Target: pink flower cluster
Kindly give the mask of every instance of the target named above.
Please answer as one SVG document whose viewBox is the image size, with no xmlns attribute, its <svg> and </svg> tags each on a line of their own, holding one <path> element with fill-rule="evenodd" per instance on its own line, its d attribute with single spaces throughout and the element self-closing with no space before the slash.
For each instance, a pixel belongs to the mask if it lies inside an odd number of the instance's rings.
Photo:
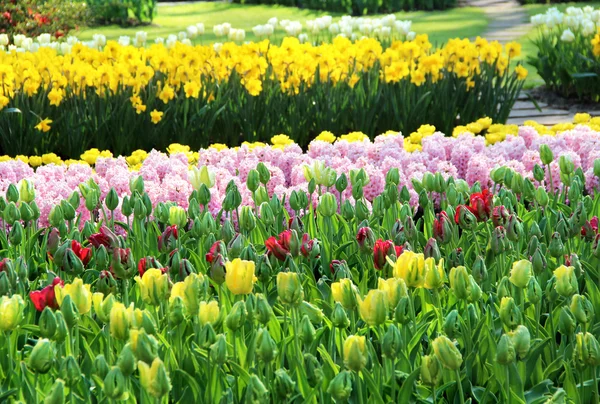
<svg viewBox="0 0 600 404">
<path fill-rule="evenodd" d="M 559 186 L 558 156 L 569 155 L 577 168 L 581 167 L 585 174 L 587 191 L 591 192 L 599 183 L 593 172 L 593 161 L 600 158 L 600 134 L 583 125 L 554 136 L 540 136 L 533 127 L 520 127 L 518 136 L 507 136 L 505 141 L 486 147 L 484 138 L 464 134 L 454 138 L 437 133 L 422 140 L 422 151 L 411 153 L 403 150 L 403 136 L 380 136 L 373 141 L 353 142 L 341 141 L 331 144 L 320 141 L 313 141 L 306 153 L 297 145 L 286 146 L 285 150 L 267 147 L 228 149 L 220 151 L 212 149 L 199 151 L 199 165 L 207 165 L 216 177 L 209 208 L 215 213 L 220 209 L 227 184 L 232 180 L 237 184 L 245 204 L 252 205 L 252 198 L 245 185 L 248 172 L 262 162 L 269 168 L 272 176 L 267 188 L 270 194 L 288 195 L 294 190 L 306 190 L 308 184 L 303 173 L 303 166 L 312 164 L 313 160 L 322 160 L 339 174 L 362 168 L 368 173 L 370 182 L 364 189 L 365 198 L 370 201 L 384 190 L 386 172 L 396 166 L 400 172 L 400 187 L 407 185 L 415 202 L 417 197 L 411 185 L 411 178 L 421 179 L 425 172 L 441 172 L 443 176 L 465 179 L 470 185 L 478 181 L 484 189 L 491 186 L 490 171 L 495 167 L 506 166 L 533 180 L 532 170 L 535 164 L 541 164 L 538 148 L 544 142 L 554 151 L 555 160 L 551 165 L 554 186 Z M 85 165 L 58 166 L 52 165 L 40 167 L 35 171 L 21 161 L 0 162 L 0 192 L 5 192 L 9 184 L 29 177 L 35 184 L 37 202 L 41 212 L 41 220 L 43 225 L 52 206 L 68 196 L 77 189 L 79 183 L 92 178 L 99 184 L 104 197 L 110 188 L 114 187 L 120 196 L 129 193 L 129 179 L 141 174 L 145 181 L 145 188 L 154 203 L 172 201 L 186 208 L 192 187 L 188 180 L 188 162 L 184 154 L 168 155 L 152 150 L 139 171 L 130 171 L 124 158 L 98 158 L 95 170 Z M 83 205 L 79 210 L 85 220 L 88 214 Z M 351 198 L 351 190 L 347 189 L 345 197 Z"/>
</svg>

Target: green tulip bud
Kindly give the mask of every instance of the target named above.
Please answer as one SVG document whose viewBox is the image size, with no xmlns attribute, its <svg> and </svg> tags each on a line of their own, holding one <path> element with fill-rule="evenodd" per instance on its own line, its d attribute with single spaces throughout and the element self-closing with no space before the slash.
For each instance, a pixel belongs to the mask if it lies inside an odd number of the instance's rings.
<svg viewBox="0 0 600 404">
<path fill-rule="evenodd" d="M 210 346 L 210 352 L 211 358 L 216 364 L 221 365 L 225 363 L 227 359 L 227 343 L 226 338 L 223 334 L 219 334 L 216 338 L 215 343 Z"/>
<path fill-rule="evenodd" d="M 296 388 L 296 384 L 291 378 L 285 369 L 282 368 L 275 371 L 275 379 L 273 385 L 275 391 L 277 396 L 280 400 L 285 401 L 294 393 Z"/>
<path fill-rule="evenodd" d="M 461 324 L 460 326 L 461 319 L 457 310 L 455 309 L 448 313 L 444 321 L 443 327 L 444 333 L 453 339 L 458 337 L 461 333 Z"/>
<path fill-rule="evenodd" d="M 27 365 L 34 373 L 44 374 L 49 372 L 53 364 L 55 356 L 54 351 L 52 344 L 49 340 L 45 338 L 40 338 L 32 350 L 28 360 Z"/>
<path fill-rule="evenodd" d="M 250 206 L 242 206 L 241 211 L 239 223 L 240 229 L 248 233 L 252 231 L 256 226 L 256 218 Z"/>
<path fill-rule="evenodd" d="M 342 371 L 333 378 L 329 384 L 327 391 L 335 400 L 343 402 L 347 400 L 350 396 L 352 392 L 352 380 L 351 373 L 347 371 Z"/>
<path fill-rule="evenodd" d="M 300 323 L 299 338 L 304 344 L 306 348 L 310 347 L 315 338 L 316 332 L 314 327 L 309 319 L 308 315 L 304 315 Z"/>
<path fill-rule="evenodd" d="M 510 330 L 515 329 L 521 322 L 521 313 L 513 298 L 511 297 L 503 297 L 501 301 L 499 313 L 500 314 L 500 318 L 505 327 Z"/>
<path fill-rule="evenodd" d="M 68 326 L 70 330 L 76 325 L 79 319 L 79 313 L 77 307 L 73 301 L 70 295 L 66 295 L 63 299 L 61 306 L 61 311 Z"/>
<path fill-rule="evenodd" d="M 0 296 L 7 296 L 11 295 L 11 286 L 9 278 L 7 273 L 3 271 L 1 272 L 0 273 Z"/>
<path fill-rule="evenodd" d="M 543 207 L 547 206 L 549 202 L 549 198 L 547 193 L 545 189 L 543 187 L 539 187 L 536 191 L 535 195 L 535 199 L 538 204 Z"/>
<path fill-rule="evenodd" d="M 510 273 L 511 275 L 509 279 L 512 284 L 519 288 L 524 289 L 528 284 L 532 276 L 532 263 L 527 260 L 521 260 L 513 263 L 513 265 Z"/>
<path fill-rule="evenodd" d="M 64 380 L 66 385 L 72 388 L 80 381 L 82 376 L 81 371 L 77 362 L 73 356 L 67 356 L 63 361 L 61 365 L 59 373 L 62 379 Z"/>
<path fill-rule="evenodd" d="M 318 213 L 324 217 L 332 217 L 337 211 L 338 206 L 337 201 L 334 195 L 328 192 L 320 196 L 318 205 L 317 207 Z"/>
<path fill-rule="evenodd" d="M 450 287 L 454 293 L 457 299 L 465 300 L 469 297 L 468 288 L 470 285 L 469 274 L 464 266 L 459 266 L 451 269 L 450 274 L 449 272 Z"/>
<path fill-rule="evenodd" d="M 561 257 L 564 253 L 564 245 L 561 238 L 560 234 L 558 232 L 554 232 L 551 239 L 548 249 L 549 252 L 552 257 L 557 258 Z"/>
<path fill-rule="evenodd" d="M 445 368 L 456 371 L 456 370 L 460 369 L 463 360 L 460 352 L 454 343 L 447 337 L 442 335 L 438 337 L 433 341 L 432 345 L 436 356 L 440 362 Z"/>
<path fill-rule="evenodd" d="M 20 245 L 23 239 L 23 227 L 20 221 L 18 221 L 13 223 L 13 227 L 11 229 L 9 233 L 9 240 L 11 244 L 11 245 L 16 246 Z"/>
<path fill-rule="evenodd" d="M 10 202 L 5 208 L 3 212 L 4 220 L 7 223 L 11 225 L 16 222 L 20 220 L 20 212 L 18 208 L 15 203 L 16 202 Z M 51 219 L 50 215 L 52 215 L 52 209 L 48 218 L 50 222 L 50 218 Z M 52 222 L 49 223 L 52 224 Z"/>
<path fill-rule="evenodd" d="M 261 328 L 258 332 L 256 340 L 256 352 L 257 356 L 261 361 L 265 363 L 269 363 L 274 360 L 278 353 L 277 346 L 275 342 L 270 335 L 266 328 Z"/>
<path fill-rule="evenodd" d="M 510 364 L 514 362 L 516 356 L 515 349 L 513 343 L 511 339 L 508 335 L 504 334 L 501 337 L 497 347 L 496 359 L 498 363 L 505 366 Z"/>
<path fill-rule="evenodd" d="M 410 314 L 410 304 L 408 296 L 402 296 L 399 300 L 394 312 L 394 317 L 395 321 L 401 324 L 405 325 L 409 323 L 411 319 Z"/>
<path fill-rule="evenodd" d="M 41 214 L 41 213 L 37 204 L 35 200 L 29 203 L 29 206 L 32 212 L 32 216 L 31 220 L 36 221 L 40 218 Z"/>
<path fill-rule="evenodd" d="M 49 392 L 44 400 L 44 404 L 65 404 L 64 381 L 60 379 L 56 379 Z"/>
<path fill-rule="evenodd" d="M 398 329 L 395 324 L 391 324 L 384 335 L 382 342 L 382 353 L 387 357 L 393 360 L 395 360 L 402 348 L 402 341 L 400 333 Z"/>
<path fill-rule="evenodd" d="M 594 318 L 594 309 L 592 303 L 584 296 L 577 294 L 573 295 L 571 300 L 570 307 L 571 312 L 575 318 L 579 323 L 587 324 L 593 322 Z"/>
<path fill-rule="evenodd" d="M 572 174 L 575 170 L 575 167 L 573 162 L 571 158 L 567 155 L 561 155 L 559 158 L 559 164 L 560 172 L 564 174 L 568 175 Z"/>
<path fill-rule="evenodd" d="M 225 320 L 226 326 L 234 332 L 235 332 L 242 327 L 246 320 L 246 309 L 245 305 L 243 301 L 237 301 L 233 306 L 231 310 L 227 316 Z"/>
<path fill-rule="evenodd" d="M 147 364 L 151 364 L 158 356 L 158 341 L 152 335 L 148 335 L 143 328 L 138 331 L 131 330 L 130 332 L 132 341 L 136 341 L 131 345 L 134 353 L 138 360 Z"/>
<path fill-rule="evenodd" d="M 93 374 L 101 378 L 102 379 L 104 379 L 110 370 L 109 366 L 104 356 L 105 355 L 97 355 L 93 362 L 92 369 Z"/>
<path fill-rule="evenodd" d="M 200 331 L 199 338 L 199 344 L 202 348 L 207 349 L 213 344 L 215 343 L 216 339 L 216 334 L 210 322 L 206 322 Z"/>
<path fill-rule="evenodd" d="M 104 380 L 103 392 L 109 399 L 114 400 L 126 400 L 129 396 L 125 377 L 123 373 L 119 367 L 115 366 L 109 371 Z"/>
<path fill-rule="evenodd" d="M 105 201 L 106 206 L 110 211 L 114 211 L 117 207 L 119 202 L 119 198 L 117 193 L 114 187 L 111 187 L 109 191 L 106 196 Z"/>
<path fill-rule="evenodd" d="M 440 362 L 435 355 L 426 355 L 422 357 L 420 371 L 421 381 L 425 384 L 431 386 L 437 386 L 440 382 L 442 378 L 442 371 Z"/>
<path fill-rule="evenodd" d="M 259 174 L 260 182 L 264 185 L 266 185 L 269 181 L 270 180 L 271 174 L 269 170 L 264 163 L 260 162 L 259 162 L 256 169 L 257 170 Z"/>
<path fill-rule="evenodd" d="M 21 203 L 19 210 L 21 218 L 26 223 L 34 219 L 34 213 L 31 207 L 26 203 Z"/>
<path fill-rule="evenodd" d="M 347 316 L 346 312 L 340 302 L 336 302 L 331 315 L 332 325 L 333 323 L 334 327 L 345 329 L 350 325 L 350 321 Z"/>
<path fill-rule="evenodd" d="M 543 272 L 547 267 L 547 262 L 545 257 L 541 252 L 539 248 L 537 248 L 533 254 L 532 259 L 532 268 L 534 272 L 534 273 L 539 274 Z"/>
<path fill-rule="evenodd" d="M 39 326 L 40 334 L 43 338 L 51 338 L 55 335 L 57 328 L 57 322 L 56 317 L 53 311 L 49 307 L 45 307 L 40 316 L 39 322 Z"/>
<path fill-rule="evenodd" d="M 121 211 L 124 216 L 127 217 L 131 216 L 133 212 L 133 207 L 130 200 L 129 196 L 124 196 L 123 199 L 121 206 Z"/>
<path fill-rule="evenodd" d="M 514 349 L 518 355 L 519 359 L 524 359 L 527 355 L 529 351 L 531 338 L 528 328 L 520 324 L 515 330 L 508 333 L 508 335 L 513 343 Z"/>
<path fill-rule="evenodd" d="M 19 192 L 16 186 L 16 185 L 11 183 L 8 187 L 6 193 L 6 198 L 9 203 L 11 202 L 16 204 L 19 200 Z"/>
<path fill-rule="evenodd" d="M 321 364 L 318 359 L 309 353 L 304 353 L 304 368 L 306 369 L 307 379 L 308 384 L 313 388 L 321 385 L 324 375 Z"/>
<path fill-rule="evenodd" d="M 542 297 L 542 291 L 540 286 L 535 277 L 531 277 L 529 281 L 528 281 L 526 293 L 528 301 L 535 305 L 541 301 Z"/>
<path fill-rule="evenodd" d="M 62 311 L 58 311 L 55 313 L 57 324 L 56 334 L 54 336 L 54 340 L 57 342 L 62 343 L 66 338 L 68 334 L 68 328 L 67 323 L 63 314 Z M 64 300 L 63 303 L 64 305 Z"/>
<path fill-rule="evenodd" d="M 486 266 L 485 261 L 482 256 L 478 255 L 476 258 L 472 268 L 472 274 L 476 282 L 480 284 L 484 282 L 487 278 L 488 274 Z"/>
<path fill-rule="evenodd" d="M 254 404 L 258 404 L 262 402 L 266 401 L 269 392 L 268 391 L 260 379 L 256 375 L 252 374 L 249 379 L 248 384 L 246 389 L 245 402 Z"/>
<path fill-rule="evenodd" d="M 544 165 L 548 165 L 554 160 L 554 156 L 552 151 L 548 145 L 546 144 L 542 144 L 539 149 L 540 157 L 541 160 Z"/>
<path fill-rule="evenodd" d="M 248 172 L 248 174 L 246 182 L 247 188 L 253 193 L 257 190 L 260 185 L 260 175 L 258 171 L 254 169 L 253 169 Z"/>
<path fill-rule="evenodd" d="M 272 309 L 266 298 L 263 294 L 257 294 L 256 296 L 255 315 L 257 319 L 260 324 L 265 325 L 270 321 L 273 315 Z"/>
</svg>

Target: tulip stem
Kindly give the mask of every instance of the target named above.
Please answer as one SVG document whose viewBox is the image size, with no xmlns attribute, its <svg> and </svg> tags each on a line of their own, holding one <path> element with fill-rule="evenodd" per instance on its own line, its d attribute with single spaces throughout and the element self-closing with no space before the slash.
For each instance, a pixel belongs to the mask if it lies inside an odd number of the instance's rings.
<svg viewBox="0 0 600 404">
<path fill-rule="evenodd" d="M 359 403 L 362 404 L 364 403 L 363 399 L 362 382 L 361 384 L 360 372 L 357 372 L 356 375 L 357 388 L 358 400 Z"/>
<path fill-rule="evenodd" d="M 397 385 L 396 378 L 396 362 L 395 358 L 391 358 L 392 366 L 392 378 L 391 376 L 392 392 L 391 400 L 394 404 L 396 401 L 396 383 Z M 435 398 L 434 400 L 434 404 L 435 404 Z"/>
<path fill-rule="evenodd" d="M 432 387 L 432 398 L 433 404 L 436 404 L 437 400 L 437 393 L 435 383 L 434 383 Z"/>
<path fill-rule="evenodd" d="M 506 403 L 509 404 L 510 404 L 511 400 L 510 383 L 510 374 L 508 366 L 505 366 L 505 386 L 507 399 Z"/>
<path fill-rule="evenodd" d="M 598 385 L 597 372 L 597 367 L 593 367 L 592 372 L 593 372 L 594 388 L 594 392 L 595 396 L 594 400 L 595 404 L 597 404 L 600 402 Z"/>
<path fill-rule="evenodd" d="M 13 357 L 11 340 L 10 335 L 10 331 L 7 331 L 5 334 L 7 340 L 8 356 L 9 367 L 8 380 L 10 382 L 11 377 L 13 373 Z"/>
<path fill-rule="evenodd" d="M 481 252 L 481 248 L 478 241 L 476 233 L 474 229 L 472 229 L 472 233 L 475 244 L 476 244 L 478 256 Z"/>
<path fill-rule="evenodd" d="M 461 404 L 464 404 L 464 394 L 461 379 L 459 369 L 456 369 L 455 372 L 456 377 L 459 391 L 460 401 Z"/>
<path fill-rule="evenodd" d="M 212 397 L 211 387 L 212 383 L 211 364 L 210 351 L 207 351 L 207 372 L 208 380 L 207 385 L 208 399 L 208 403 L 209 403 L 213 402 Z"/>
</svg>

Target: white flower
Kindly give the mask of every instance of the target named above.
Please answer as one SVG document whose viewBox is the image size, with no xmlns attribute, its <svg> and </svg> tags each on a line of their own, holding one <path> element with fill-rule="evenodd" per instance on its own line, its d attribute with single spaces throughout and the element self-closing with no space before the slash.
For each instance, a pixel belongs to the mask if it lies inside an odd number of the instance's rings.
<svg viewBox="0 0 600 404">
<path fill-rule="evenodd" d="M 8 45 L 8 50 L 9 52 L 13 51 L 17 51 L 17 46 L 15 45 Z"/>
<path fill-rule="evenodd" d="M 24 38 L 22 42 L 21 43 L 20 47 L 24 49 L 25 51 L 29 51 L 31 48 L 33 44 L 33 42 L 32 38 Z"/>
<path fill-rule="evenodd" d="M 395 21 L 394 25 L 397 32 L 403 35 L 408 35 L 408 34 L 411 30 L 412 23 L 413 22 L 409 21 L 404 20 L 406 21 Z"/>
<path fill-rule="evenodd" d="M 37 52 L 39 50 L 40 46 L 38 43 L 33 43 L 33 39 L 29 38 L 31 40 L 31 44 L 30 44 L 28 49 L 27 50 L 31 52 Z"/>
<path fill-rule="evenodd" d="M 105 35 L 99 34 L 94 34 L 93 36 L 93 40 L 96 45 L 96 47 L 102 47 L 106 45 L 106 39 Z"/>
<path fill-rule="evenodd" d="M 79 41 L 77 37 L 73 36 L 69 36 L 67 39 L 67 43 L 72 46 L 78 43 Z"/>
<path fill-rule="evenodd" d="M 138 31 L 135 36 L 136 42 L 139 44 L 145 44 L 147 40 L 147 32 L 143 31 Z"/>
<path fill-rule="evenodd" d="M 231 24 L 227 23 L 223 23 L 222 25 L 224 34 L 227 35 L 228 35 L 231 29 Z"/>
<path fill-rule="evenodd" d="M 260 38 L 261 37 L 266 34 L 265 33 L 264 26 L 262 25 L 257 25 L 252 28 L 254 35 Z"/>
<path fill-rule="evenodd" d="M 188 37 L 192 39 L 197 37 L 198 35 L 198 30 L 197 26 L 193 25 L 191 25 L 186 28 L 187 33 Z"/>
<path fill-rule="evenodd" d="M 284 19 L 285 20 L 281 20 L 279 23 L 281 27 L 286 28 L 286 27 L 290 22 L 290 20 Z"/>
<path fill-rule="evenodd" d="M 411 31 L 406 35 L 406 39 L 409 41 L 411 41 L 415 39 L 416 35 L 417 34 L 413 31 Z"/>
<path fill-rule="evenodd" d="M 570 28 L 572 29 L 576 29 L 580 26 L 581 22 L 581 18 L 578 16 L 567 15 L 564 19 L 565 24 Z"/>
<path fill-rule="evenodd" d="M 213 32 L 215 36 L 220 37 L 224 36 L 225 35 L 223 26 L 221 25 L 215 25 L 213 28 Z"/>
<path fill-rule="evenodd" d="M 7 46 L 9 42 L 9 39 L 7 34 L 0 34 L 0 45 L 3 46 Z"/>
<path fill-rule="evenodd" d="M 191 40 L 189 38 L 185 38 L 180 42 L 183 44 L 189 46 L 193 45 L 192 44 Z"/>
<path fill-rule="evenodd" d="M 332 23 L 329 27 L 329 32 L 334 35 L 340 33 L 340 28 L 338 24 L 336 23 Z"/>
<path fill-rule="evenodd" d="M 575 38 L 575 36 L 571 30 L 569 29 L 567 29 L 563 31 L 563 32 L 560 39 L 564 42 L 573 42 Z"/>
<path fill-rule="evenodd" d="M 298 35 L 298 39 L 300 43 L 304 43 L 308 41 L 308 35 L 304 33 Z"/>
<path fill-rule="evenodd" d="M 594 11 L 594 7 L 590 6 L 585 6 L 583 9 L 583 13 L 586 14 L 590 14 Z"/>
<path fill-rule="evenodd" d="M 385 26 L 381 28 L 381 33 L 382 37 L 387 38 L 389 38 L 391 35 L 391 29 L 389 26 Z"/>
<path fill-rule="evenodd" d="M 122 46 L 129 46 L 130 44 L 131 38 L 128 36 L 120 36 L 118 40 L 118 43 Z"/>
<path fill-rule="evenodd" d="M 537 14 L 537 15 L 532 16 L 530 20 L 532 25 L 537 26 L 545 25 L 546 19 L 545 15 L 541 14 Z"/>
<path fill-rule="evenodd" d="M 49 44 L 51 41 L 51 35 L 48 33 L 43 33 L 37 37 L 38 42 L 41 44 Z"/>
<path fill-rule="evenodd" d="M 584 20 L 582 24 L 581 31 L 582 35 L 587 36 L 585 37 L 593 35 L 596 31 L 596 27 L 594 22 L 589 20 Z"/>
<path fill-rule="evenodd" d="M 275 28 L 277 26 L 278 22 L 278 18 L 277 17 L 273 17 L 268 20 L 267 24 L 273 26 Z"/>
<path fill-rule="evenodd" d="M 66 42 L 62 42 L 59 46 L 60 53 L 65 54 L 69 54 L 71 51 L 72 46 L 70 45 Z"/>
<path fill-rule="evenodd" d="M 14 35 L 13 40 L 15 47 L 20 47 L 23 41 L 26 37 L 27 36 L 20 34 L 16 34 L 18 35 Z"/>
<path fill-rule="evenodd" d="M 274 26 L 270 24 L 267 24 L 263 26 L 263 31 L 265 36 L 271 36 L 274 32 Z"/>
<path fill-rule="evenodd" d="M 187 33 L 183 31 L 182 31 L 178 33 L 178 37 L 179 41 L 182 41 L 187 38 Z"/>
<path fill-rule="evenodd" d="M 373 29 L 372 25 L 364 23 L 359 26 L 359 31 L 364 34 L 367 35 L 371 33 Z"/>
<path fill-rule="evenodd" d="M 213 44 L 213 48 L 215 52 L 219 53 L 223 45 L 222 43 L 217 42 Z"/>
<path fill-rule="evenodd" d="M 158 44 L 163 44 L 165 43 L 165 39 L 162 37 L 158 37 L 155 39 L 155 43 Z"/>
<path fill-rule="evenodd" d="M 197 23 L 196 26 L 198 31 L 198 35 L 203 35 L 205 32 L 205 28 L 204 23 Z"/>
</svg>

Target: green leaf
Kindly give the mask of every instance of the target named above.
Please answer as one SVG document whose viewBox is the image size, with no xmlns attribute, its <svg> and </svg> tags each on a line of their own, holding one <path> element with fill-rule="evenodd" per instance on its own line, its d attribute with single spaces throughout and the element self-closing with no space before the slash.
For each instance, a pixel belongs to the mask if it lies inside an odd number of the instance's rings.
<svg viewBox="0 0 600 404">
<path fill-rule="evenodd" d="M 398 403 L 406 403 L 410 402 L 413 393 L 414 385 L 416 380 L 420 374 L 420 368 L 417 368 L 405 379 L 403 383 L 401 388 L 400 388 L 397 400 Z"/>
</svg>

